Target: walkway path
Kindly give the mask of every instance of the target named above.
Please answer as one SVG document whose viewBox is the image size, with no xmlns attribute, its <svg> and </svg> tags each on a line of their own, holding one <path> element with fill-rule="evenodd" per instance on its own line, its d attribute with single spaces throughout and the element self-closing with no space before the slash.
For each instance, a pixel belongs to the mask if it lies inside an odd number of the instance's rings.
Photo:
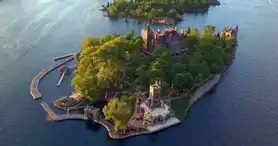
<svg viewBox="0 0 278 146">
<path fill-rule="evenodd" d="M 72 56 L 75 54 L 79 53 L 78 52 L 76 53 L 70 54 L 59 56 L 54 58 L 55 61 L 58 60 L 64 59 Z"/>
<path fill-rule="evenodd" d="M 41 70 L 41 72 L 36 76 L 32 79 L 30 89 L 30 94 L 32 95 L 33 99 L 38 99 L 42 97 L 39 91 L 38 90 L 39 83 L 42 78 L 47 74 L 53 70 L 66 63 L 74 59 L 75 53 L 74 55 L 63 61 L 57 64 L 56 64 L 50 68 L 49 69 L 45 69 Z"/>
<path fill-rule="evenodd" d="M 42 101 L 44 102 L 41 102 L 41 105 L 43 108 L 49 115 L 54 121 L 70 120 L 88 120 L 88 119 L 85 115 L 81 114 L 58 114 L 54 113 L 54 112 L 49 106 L 46 102 Z"/>
</svg>

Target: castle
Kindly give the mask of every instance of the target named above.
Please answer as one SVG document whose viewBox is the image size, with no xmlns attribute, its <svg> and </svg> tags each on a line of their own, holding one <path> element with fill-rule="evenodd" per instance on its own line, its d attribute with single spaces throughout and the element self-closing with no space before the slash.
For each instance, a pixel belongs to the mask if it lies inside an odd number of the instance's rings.
<svg viewBox="0 0 278 146">
<path fill-rule="evenodd" d="M 186 45 L 187 47 L 187 40 L 185 39 L 186 33 L 188 31 L 186 31 L 182 29 L 179 33 L 177 26 L 175 29 L 171 28 L 168 28 L 163 31 L 157 30 L 152 30 L 148 24 L 146 28 L 141 30 L 141 35 L 143 39 L 144 45 L 144 49 L 149 52 L 153 52 L 155 48 L 171 48 L 172 52 L 173 55 L 177 55 L 187 50 Z"/>
<path fill-rule="evenodd" d="M 141 32 L 141 36 L 143 40 L 144 44 L 144 51 L 151 52 L 155 51 L 156 48 L 167 48 L 171 49 L 173 55 L 178 55 L 181 53 L 185 52 L 190 53 L 187 47 L 187 41 L 186 37 L 190 29 L 189 28 L 185 29 L 181 29 L 179 33 L 179 31 L 177 27 L 173 28 L 167 28 L 163 31 L 157 30 L 152 30 L 148 23 L 146 27 L 147 28 L 142 29 Z M 229 27 L 225 27 L 223 31 L 222 32 L 217 34 L 217 37 L 225 38 L 229 38 L 233 36 L 237 37 L 238 27 L 236 24 L 234 28 Z"/>
<path fill-rule="evenodd" d="M 220 37 L 223 38 L 229 38 L 233 36 L 237 37 L 238 30 L 238 26 L 237 24 L 234 28 L 230 27 L 225 27 L 223 31 L 221 32 Z"/>
<path fill-rule="evenodd" d="M 158 124 L 163 124 L 169 120 L 170 119 L 174 117 L 174 113 L 170 106 L 171 105 L 168 105 L 161 100 L 159 99 L 161 87 L 159 82 L 154 83 L 156 84 L 150 85 L 149 93 L 149 97 L 144 101 L 140 104 L 138 112 L 139 112 L 142 114 L 143 118 L 142 124 L 145 125 L 150 128 L 151 127 Z"/>
</svg>

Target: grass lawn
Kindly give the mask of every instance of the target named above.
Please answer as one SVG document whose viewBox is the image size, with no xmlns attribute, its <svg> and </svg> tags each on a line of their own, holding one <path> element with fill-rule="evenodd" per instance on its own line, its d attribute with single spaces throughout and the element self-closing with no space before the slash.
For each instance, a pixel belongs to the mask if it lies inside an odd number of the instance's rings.
<svg viewBox="0 0 278 146">
<path fill-rule="evenodd" d="M 183 120 L 184 119 L 186 115 L 185 112 L 188 106 L 188 101 L 190 101 L 186 98 L 181 98 L 179 99 L 175 99 L 171 101 L 171 106 L 175 113 L 175 115 L 179 120 Z"/>
</svg>

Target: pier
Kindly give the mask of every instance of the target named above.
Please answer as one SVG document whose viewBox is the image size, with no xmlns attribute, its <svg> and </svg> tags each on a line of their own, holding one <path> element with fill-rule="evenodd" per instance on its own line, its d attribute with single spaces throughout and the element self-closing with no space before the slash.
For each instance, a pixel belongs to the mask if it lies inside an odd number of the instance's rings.
<svg viewBox="0 0 278 146">
<path fill-rule="evenodd" d="M 47 114 L 55 121 L 73 120 L 88 120 L 88 119 L 85 115 L 81 114 L 58 114 L 54 113 L 54 112 L 49 106 L 46 102 L 43 101 L 42 103 L 41 101 L 41 105 Z"/>
<path fill-rule="evenodd" d="M 57 86 L 59 87 L 65 75 L 66 71 L 64 71 L 61 76 L 58 82 Z"/>
<path fill-rule="evenodd" d="M 30 94 L 32 95 L 33 99 L 38 99 L 42 97 L 38 89 L 39 83 L 40 81 L 44 76 L 58 67 L 74 59 L 74 56 L 71 56 L 71 57 L 57 64 L 56 64 L 50 68 L 49 69 L 45 69 L 41 70 L 41 72 L 36 76 L 32 79 L 30 89 Z"/>
<path fill-rule="evenodd" d="M 74 56 L 74 55 L 78 53 L 71 53 L 73 54 L 69 54 L 60 56 L 54 58 L 55 61 L 63 59 Z"/>
</svg>

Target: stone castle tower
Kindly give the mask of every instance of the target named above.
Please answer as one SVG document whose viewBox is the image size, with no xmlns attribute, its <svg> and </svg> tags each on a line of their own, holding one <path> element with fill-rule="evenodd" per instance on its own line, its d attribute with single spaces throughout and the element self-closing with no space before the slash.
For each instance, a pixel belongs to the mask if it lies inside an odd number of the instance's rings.
<svg viewBox="0 0 278 146">
<path fill-rule="evenodd" d="M 155 84 L 151 85 L 150 84 L 149 93 L 149 106 L 152 110 L 153 109 L 157 107 L 158 107 L 162 106 L 160 104 L 160 100 L 158 98 L 160 97 L 160 93 L 161 89 L 160 82 L 156 81 Z"/>
<path fill-rule="evenodd" d="M 156 81 L 155 84 L 151 85 L 150 84 L 149 91 L 149 97 L 154 100 L 158 98 L 160 96 L 160 92 L 161 88 L 160 83 Z"/>
<path fill-rule="evenodd" d="M 143 44 L 145 49 L 148 51 L 150 51 L 150 50 L 152 46 L 152 40 L 153 36 L 152 31 L 148 23 L 146 27 L 146 28 L 141 30 L 141 35 L 143 39 L 144 44 Z"/>
<path fill-rule="evenodd" d="M 222 33 L 220 34 L 222 38 L 229 38 L 233 36 L 235 36 L 236 38 L 238 31 L 238 25 L 234 25 L 236 26 L 234 28 L 230 27 L 225 27 L 223 31 L 224 32 L 220 32 Z"/>
</svg>

